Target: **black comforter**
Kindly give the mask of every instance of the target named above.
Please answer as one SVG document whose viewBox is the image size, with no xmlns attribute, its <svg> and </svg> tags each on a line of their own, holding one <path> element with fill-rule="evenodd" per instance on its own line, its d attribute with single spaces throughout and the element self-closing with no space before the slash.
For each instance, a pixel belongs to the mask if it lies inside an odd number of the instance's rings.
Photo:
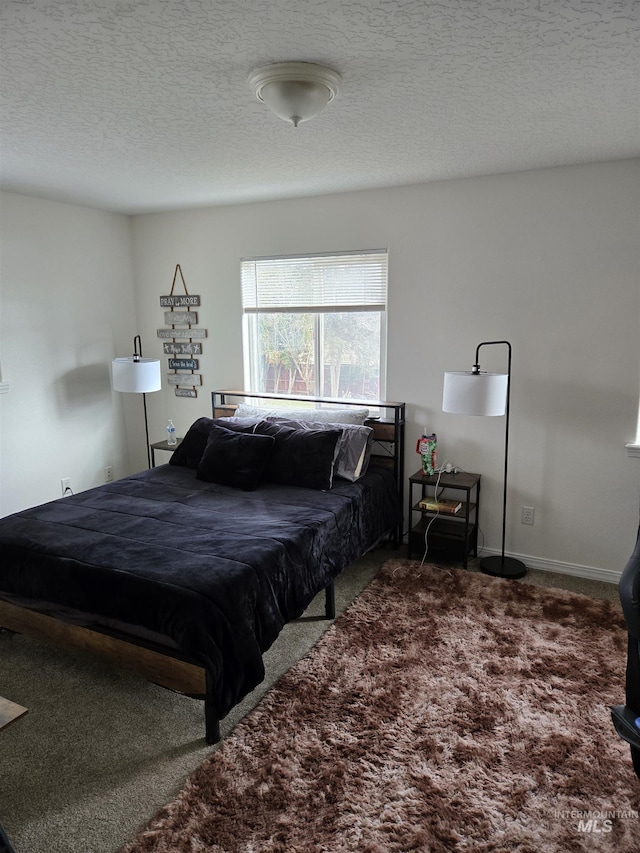
<svg viewBox="0 0 640 853">
<path fill-rule="evenodd" d="M 273 642 L 284 625 L 301 614 L 316 594 L 400 520 L 400 506 L 393 478 L 385 469 L 373 468 L 357 483 L 342 481 L 329 492 L 266 483 L 253 493 L 199 481 L 190 469 L 167 465 L 0 519 L 0 597 L 69 619 L 70 612 L 86 624 L 126 625 L 132 634 L 167 638 L 166 643 L 205 667 L 210 674 L 220 719 L 264 678 L 262 654 Z"/>
</svg>

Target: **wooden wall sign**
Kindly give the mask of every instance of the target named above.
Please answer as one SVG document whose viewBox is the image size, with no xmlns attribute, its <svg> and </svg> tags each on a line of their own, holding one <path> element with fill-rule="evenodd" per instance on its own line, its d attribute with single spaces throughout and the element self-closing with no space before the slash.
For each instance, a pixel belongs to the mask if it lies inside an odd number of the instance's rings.
<svg viewBox="0 0 640 853">
<path fill-rule="evenodd" d="M 180 343 L 165 343 L 163 345 L 163 353 L 171 355 L 198 355 L 202 354 L 202 344 L 198 342 Z"/>
<path fill-rule="evenodd" d="M 193 340 L 207 338 L 207 330 L 194 328 L 198 321 L 198 312 L 189 310 L 194 307 L 199 307 L 201 303 L 199 295 L 189 295 L 180 264 L 176 264 L 170 295 L 160 295 L 160 307 L 171 309 L 164 312 L 164 323 L 171 328 L 162 328 L 157 330 L 157 338 L 171 340 L 163 344 L 163 352 L 169 356 L 182 355 L 192 356 L 202 354 L 202 343 Z M 202 376 L 194 371 L 199 370 L 199 360 L 191 358 L 168 358 L 168 367 L 175 372 L 167 374 L 168 385 L 175 386 L 175 395 L 179 397 L 197 397 L 197 387 L 202 385 Z M 184 294 L 174 294 L 174 289 L 179 274 L 184 290 Z M 176 371 L 192 371 L 179 373 Z"/>
<path fill-rule="evenodd" d="M 198 316 L 197 312 L 179 311 L 172 310 L 164 313 L 164 321 L 166 325 L 197 325 L 198 320 Z"/>
<path fill-rule="evenodd" d="M 169 373 L 167 376 L 168 385 L 181 386 L 200 386 L 202 383 L 202 377 L 200 374 L 192 373 L 185 374 L 179 373 Z"/>
<path fill-rule="evenodd" d="M 160 296 L 160 303 L 161 307 L 196 307 L 200 306 L 200 295 L 186 295 L 176 295 Z"/>
<path fill-rule="evenodd" d="M 163 328 L 156 331 L 159 338 L 174 338 L 178 339 L 203 338 L 207 337 L 207 330 L 203 329 L 185 328 L 179 328 L 167 329 Z"/>
<path fill-rule="evenodd" d="M 170 369 L 177 370 L 192 370 L 190 371 L 198 370 L 199 366 L 199 359 L 174 359 L 170 358 L 168 361 Z"/>
</svg>

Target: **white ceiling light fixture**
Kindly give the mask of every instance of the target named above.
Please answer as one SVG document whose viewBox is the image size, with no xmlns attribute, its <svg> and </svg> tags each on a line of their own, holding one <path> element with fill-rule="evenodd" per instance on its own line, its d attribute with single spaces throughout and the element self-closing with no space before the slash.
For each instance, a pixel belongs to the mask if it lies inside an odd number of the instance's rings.
<svg viewBox="0 0 640 853">
<path fill-rule="evenodd" d="M 296 127 L 302 122 L 307 121 L 321 112 L 327 104 L 339 94 L 342 78 L 337 72 L 327 67 L 309 62 L 291 61 L 278 63 L 258 68 L 249 76 L 249 83 L 254 90 L 257 98 L 264 103 L 279 117 L 290 122 Z"/>
</svg>

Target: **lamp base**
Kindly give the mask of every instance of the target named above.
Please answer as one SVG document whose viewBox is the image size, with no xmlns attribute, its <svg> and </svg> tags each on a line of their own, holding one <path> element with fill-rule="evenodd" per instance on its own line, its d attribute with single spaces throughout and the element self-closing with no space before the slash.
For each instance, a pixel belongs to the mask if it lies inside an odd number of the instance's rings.
<svg viewBox="0 0 640 853">
<path fill-rule="evenodd" d="M 511 579 L 518 579 L 524 577 L 527 571 L 526 566 L 520 561 L 514 558 L 499 556 L 497 555 L 483 558 L 480 562 L 480 568 L 483 573 L 493 576 Z"/>
</svg>

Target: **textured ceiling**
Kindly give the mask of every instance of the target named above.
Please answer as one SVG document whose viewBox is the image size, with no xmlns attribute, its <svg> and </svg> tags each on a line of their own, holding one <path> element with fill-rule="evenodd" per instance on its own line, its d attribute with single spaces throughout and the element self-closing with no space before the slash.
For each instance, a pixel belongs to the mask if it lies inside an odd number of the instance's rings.
<svg viewBox="0 0 640 853">
<path fill-rule="evenodd" d="M 631 0 L 362 0 L 2 0 L 0 7 L 1 48 L 0 179 L 4 189 L 130 213 L 326 193 L 640 156 L 640 1 Z M 296 129 L 272 115 L 247 86 L 247 76 L 256 66 L 283 60 L 304 60 L 327 64 L 343 75 L 343 92 L 320 116 Z"/>
</svg>

